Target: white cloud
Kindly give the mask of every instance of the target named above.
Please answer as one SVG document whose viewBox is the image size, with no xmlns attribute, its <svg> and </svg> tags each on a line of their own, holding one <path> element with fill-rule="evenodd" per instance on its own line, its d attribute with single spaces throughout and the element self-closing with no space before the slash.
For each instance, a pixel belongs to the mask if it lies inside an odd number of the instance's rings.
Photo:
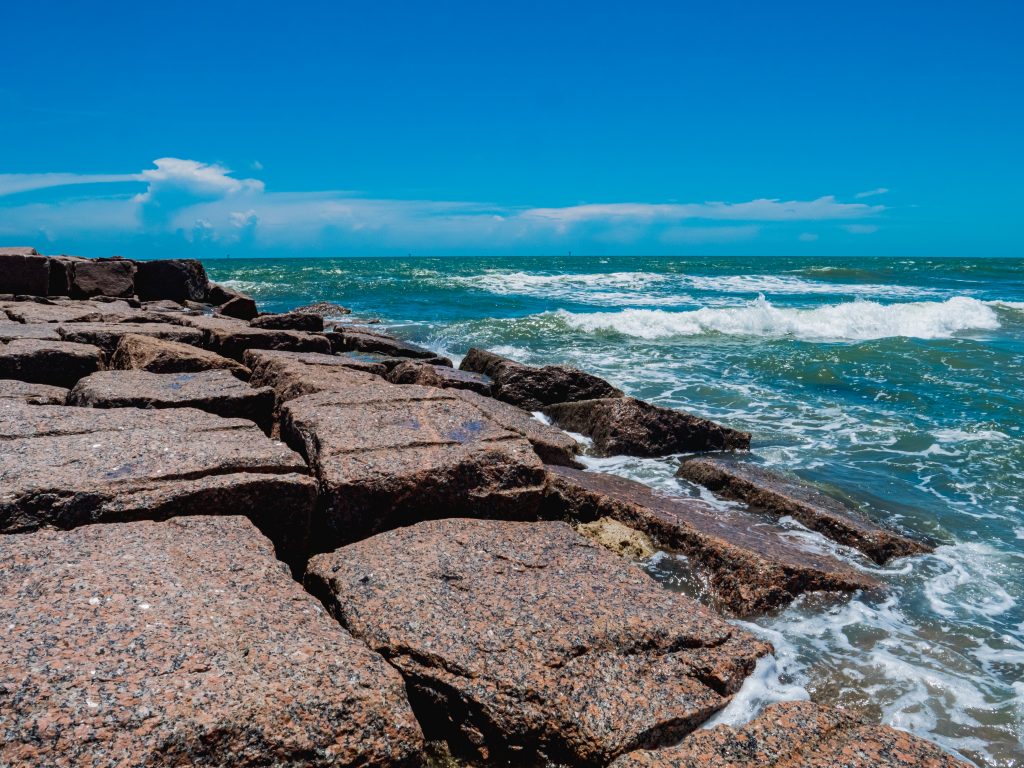
<svg viewBox="0 0 1024 768">
<path fill-rule="evenodd" d="M 196 161 L 176 158 L 161 158 L 154 161 L 156 168 L 142 171 L 139 177 L 149 183 L 148 190 L 137 197 L 139 201 L 148 201 L 156 198 L 166 191 L 183 192 L 200 199 L 211 199 L 248 192 L 262 192 L 265 188 L 263 182 L 256 179 L 237 179 L 230 176 L 231 170 L 217 164 L 207 164 Z"/>
<path fill-rule="evenodd" d="M 854 195 L 855 199 L 861 199 L 885 194 L 890 191 L 888 188 L 880 187 L 875 189 L 857 193 Z"/>
<path fill-rule="evenodd" d="M 0 196 L 49 188 L 77 185 L 139 181 L 140 174 L 84 174 L 62 173 L 38 173 L 36 174 L 0 174 Z"/>
<path fill-rule="evenodd" d="M 805 242 L 813 242 L 819 240 L 819 235 L 814 233 L 805 232 L 798 235 L 798 240 Z"/>
<path fill-rule="evenodd" d="M 843 226 L 843 229 L 852 234 L 871 234 L 878 231 L 878 226 L 871 224 L 849 224 Z"/>
</svg>

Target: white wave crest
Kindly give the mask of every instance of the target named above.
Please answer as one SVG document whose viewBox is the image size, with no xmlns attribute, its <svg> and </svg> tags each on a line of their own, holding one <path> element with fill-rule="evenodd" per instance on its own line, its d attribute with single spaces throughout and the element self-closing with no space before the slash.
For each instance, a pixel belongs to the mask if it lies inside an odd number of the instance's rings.
<svg viewBox="0 0 1024 768">
<path fill-rule="evenodd" d="M 661 310 L 627 309 L 617 312 L 575 313 L 559 310 L 556 314 L 571 328 L 588 332 L 612 331 L 640 338 L 649 339 L 717 333 L 729 335 L 767 337 L 791 337 L 804 340 L 865 340 L 893 337 L 944 338 L 966 330 L 993 330 L 1001 327 L 996 313 L 983 302 L 967 297 L 954 297 L 945 301 L 887 304 L 865 301 L 857 301 L 806 309 L 776 307 L 762 296 L 743 306 L 732 308 L 703 308 L 691 311 L 673 312 Z"/>
</svg>

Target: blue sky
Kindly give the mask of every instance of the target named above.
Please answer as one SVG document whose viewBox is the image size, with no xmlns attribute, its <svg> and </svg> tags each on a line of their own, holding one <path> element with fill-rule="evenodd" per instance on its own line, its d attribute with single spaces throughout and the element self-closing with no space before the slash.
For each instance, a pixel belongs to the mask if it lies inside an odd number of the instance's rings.
<svg viewBox="0 0 1024 768">
<path fill-rule="evenodd" d="M 0 244 L 31 244 L 45 252 L 138 256 L 578 253 L 1024 256 L 1024 44 L 1024 9 L 1015 2 L 578 2 L 437 2 L 429 3 L 91 3 L 8 3 L 0 15 L 5 40 L 0 82 Z"/>
</svg>

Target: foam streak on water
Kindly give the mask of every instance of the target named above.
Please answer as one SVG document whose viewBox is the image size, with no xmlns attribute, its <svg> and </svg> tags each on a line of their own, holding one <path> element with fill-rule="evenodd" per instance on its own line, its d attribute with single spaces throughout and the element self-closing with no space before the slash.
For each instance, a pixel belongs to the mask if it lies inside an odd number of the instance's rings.
<svg viewBox="0 0 1024 768">
<path fill-rule="evenodd" d="M 1024 360 L 1024 260 L 1004 260 L 553 258 L 222 261 L 209 265 L 213 278 L 252 292 L 265 310 L 281 310 L 320 299 L 340 302 L 361 316 L 378 316 L 404 336 L 459 358 L 474 344 L 532 363 L 567 362 L 605 377 L 631 394 L 707 416 L 752 433 L 758 458 L 825 485 L 873 518 L 940 543 L 934 554 L 878 567 L 787 520 L 795 542 L 836 553 L 887 585 L 882 595 L 806 596 L 779 613 L 744 625 L 771 641 L 777 653 L 762 663 L 716 722 L 743 723 L 772 701 L 805 697 L 864 711 L 870 716 L 928 737 L 984 766 L 1024 766 Z M 589 468 L 630 477 L 667 492 L 711 497 L 707 492 L 674 478 L 679 459 L 610 458 L 588 460 Z M 668 587 L 700 596 L 702 585 L 691 576 L 685 558 L 663 553 L 647 569 Z"/>
</svg>

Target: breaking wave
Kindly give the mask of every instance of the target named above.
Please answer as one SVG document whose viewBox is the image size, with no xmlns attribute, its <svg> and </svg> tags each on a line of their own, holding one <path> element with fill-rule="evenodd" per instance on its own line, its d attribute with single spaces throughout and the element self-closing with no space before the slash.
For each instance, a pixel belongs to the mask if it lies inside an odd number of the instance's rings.
<svg viewBox="0 0 1024 768">
<path fill-rule="evenodd" d="M 999 329 L 1000 325 L 996 312 L 984 302 L 968 297 L 954 297 L 942 302 L 921 302 L 886 304 L 868 301 L 856 301 L 805 309 L 777 307 L 761 296 L 743 306 L 728 308 L 702 308 L 697 310 L 672 312 L 661 310 L 627 309 L 616 312 L 576 313 L 559 310 L 555 314 L 571 328 L 588 332 L 614 332 L 629 336 L 650 339 L 708 334 L 766 337 L 789 337 L 804 340 L 866 340 L 893 337 L 946 338 L 963 331 Z"/>
</svg>

